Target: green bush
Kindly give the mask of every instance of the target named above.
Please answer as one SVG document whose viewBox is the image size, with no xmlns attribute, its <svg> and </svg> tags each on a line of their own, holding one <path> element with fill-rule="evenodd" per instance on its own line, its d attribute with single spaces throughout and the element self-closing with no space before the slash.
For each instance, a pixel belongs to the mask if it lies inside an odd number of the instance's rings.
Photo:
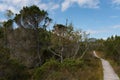
<svg viewBox="0 0 120 80">
<path fill-rule="evenodd" d="M 84 65 L 83 62 L 84 64 L 83 60 L 79 60 L 69 59 L 65 59 L 61 65 L 62 70 L 63 69 L 66 69 L 70 71 L 70 72 L 74 71 L 73 72 L 77 70 L 77 69 L 82 67 Z"/>
<path fill-rule="evenodd" d="M 64 75 L 72 75 L 72 73 L 76 72 L 78 69 L 79 68 L 82 66 L 83 62 L 82 60 L 67 59 L 64 60 L 63 63 L 61 63 L 53 59 L 51 59 L 51 60 L 47 62 L 40 67 L 35 70 L 34 75 L 34 80 L 47 80 L 49 77 L 50 79 L 49 80 L 58 80 L 59 79 L 60 80 L 66 76 Z M 66 71 L 66 73 L 63 72 Z"/>
<path fill-rule="evenodd" d="M 60 66 L 60 63 L 57 61 L 53 59 L 51 59 L 51 60 L 45 63 L 40 67 L 36 69 L 33 76 L 34 76 L 34 80 L 45 80 L 46 77 L 50 74 L 51 74 L 51 72 L 59 70 Z"/>
<path fill-rule="evenodd" d="M 13 60 L 8 57 L 10 57 L 9 54 L 9 50 L 1 47 L 0 50 L 0 80 L 28 80 L 29 76 L 29 73 L 27 71 L 28 69 L 22 64 L 16 60 Z"/>
<path fill-rule="evenodd" d="M 21 64 L 17 61 L 15 60 L 11 60 L 9 66 L 10 67 L 9 72 L 11 72 L 11 74 L 9 74 L 8 79 L 11 80 L 28 80 L 29 76 L 30 78 L 28 71 L 28 70 L 25 66 Z"/>
</svg>

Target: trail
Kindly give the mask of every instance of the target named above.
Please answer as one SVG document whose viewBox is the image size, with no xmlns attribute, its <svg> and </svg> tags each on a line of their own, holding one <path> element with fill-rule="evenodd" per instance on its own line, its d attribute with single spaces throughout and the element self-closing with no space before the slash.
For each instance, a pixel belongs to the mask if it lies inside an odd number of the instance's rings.
<svg viewBox="0 0 120 80">
<path fill-rule="evenodd" d="M 109 62 L 106 60 L 101 58 L 97 55 L 95 51 L 93 51 L 94 56 L 100 59 L 102 63 L 103 69 L 103 76 L 104 76 L 103 80 L 120 80 L 120 79 L 113 69 Z"/>
</svg>

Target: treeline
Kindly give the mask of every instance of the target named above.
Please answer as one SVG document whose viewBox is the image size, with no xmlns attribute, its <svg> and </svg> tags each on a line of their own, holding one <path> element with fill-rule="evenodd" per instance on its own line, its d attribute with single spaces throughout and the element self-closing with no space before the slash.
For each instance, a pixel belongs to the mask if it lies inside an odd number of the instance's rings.
<svg viewBox="0 0 120 80">
<path fill-rule="evenodd" d="M 95 50 L 100 51 L 100 53 L 101 57 L 106 59 L 110 62 L 113 67 L 115 71 L 119 76 L 120 78 L 120 36 L 116 36 L 118 35 L 109 37 L 105 40 L 102 39 L 98 40 L 95 42 L 96 48 L 93 49 L 97 49 Z"/>
<path fill-rule="evenodd" d="M 106 57 L 112 59 L 110 60 L 114 60 L 119 66 L 120 64 L 120 36 L 112 36 L 110 37 L 105 41 L 104 46 L 105 44 L 105 48 L 106 54 L 105 55 Z"/>
<path fill-rule="evenodd" d="M 105 40 L 102 39 L 96 40 L 95 44 L 96 48 L 93 48 L 99 51 L 103 51 L 104 53 L 104 57 L 114 61 L 118 64 L 120 65 L 120 36 L 116 36 L 118 35 L 109 37 Z"/>
<path fill-rule="evenodd" d="M 8 21 L 2 22 L 0 26 L 0 80 L 25 80 L 30 79 L 30 75 L 31 75 L 33 71 L 32 70 L 43 65 L 45 62 L 51 59 L 54 59 L 62 64 L 65 59 L 74 59 L 74 60 L 82 56 L 81 59 L 84 56 L 87 50 L 86 50 L 88 46 L 86 42 L 87 40 L 87 36 L 88 36 L 85 32 L 81 31 L 75 31 L 73 27 L 72 23 L 68 25 L 58 24 L 56 24 L 54 25 L 52 30 L 48 31 L 47 28 L 52 21 L 51 17 L 50 19 L 47 12 L 38 8 L 37 6 L 33 5 L 34 6 L 27 7 L 23 7 L 22 11 L 21 9 L 19 13 L 20 14 L 13 15 L 13 13 L 12 12 L 8 10 L 7 16 L 9 17 Z M 17 25 L 18 27 L 16 28 L 13 26 Z"/>
</svg>

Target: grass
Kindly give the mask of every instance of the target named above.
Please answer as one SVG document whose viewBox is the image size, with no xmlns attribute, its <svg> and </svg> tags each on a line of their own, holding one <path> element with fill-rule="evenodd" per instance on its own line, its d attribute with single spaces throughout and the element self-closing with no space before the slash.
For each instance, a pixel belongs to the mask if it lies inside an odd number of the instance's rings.
<svg viewBox="0 0 120 80">
<path fill-rule="evenodd" d="M 102 51 L 96 51 L 96 54 L 101 58 L 105 58 L 104 54 L 106 54 Z"/>
<path fill-rule="evenodd" d="M 51 60 L 47 62 L 42 66 L 36 69 L 36 71 L 34 73 L 33 80 L 103 80 L 102 69 L 100 60 L 94 57 L 91 53 L 87 53 L 82 60 L 80 59 L 72 60 L 74 59 L 66 59 L 62 62 L 64 63 L 60 63 L 55 60 Z"/>
<path fill-rule="evenodd" d="M 118 64 L 114 61 L 110 59 L 107 59 L 110 63 L 117 74 L 118 74 L 118 75 L 120 79 L 120 65 Z"/>
<path fill-rule="evenodd" d="M 103 68 L 101 60 L 99 63 L 100 66 L 99 70 L 101 74 L 100 77 L 101 75 L 101 80 L 103 80 Z M 104 58 L 105 56 L 104 57 L 104 52 L 100 51 L 96 51 L 96 53 L 100 58 Z"/>
</svg>

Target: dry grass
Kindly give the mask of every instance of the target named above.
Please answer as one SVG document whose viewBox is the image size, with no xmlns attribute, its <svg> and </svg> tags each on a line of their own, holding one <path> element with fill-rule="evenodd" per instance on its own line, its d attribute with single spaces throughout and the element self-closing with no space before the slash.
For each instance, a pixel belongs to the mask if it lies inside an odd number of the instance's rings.
<svg viewBox="0 0 120 80">
<path fill-rule="evenodd" d="M 108 60 L 114 69 L 117 74 L 118 74 L 118 75 L 120 79 L 120 65 L 119 65 L 114 61 L 110 59 L 108 59 Z"/>
<path fill-rule="evenodd" d="M 105 55 L 104 57 L 105 53 L 102 51 L 96 51 L 96 54 L 101 58 L 105 58 Z"/>
</svg>

